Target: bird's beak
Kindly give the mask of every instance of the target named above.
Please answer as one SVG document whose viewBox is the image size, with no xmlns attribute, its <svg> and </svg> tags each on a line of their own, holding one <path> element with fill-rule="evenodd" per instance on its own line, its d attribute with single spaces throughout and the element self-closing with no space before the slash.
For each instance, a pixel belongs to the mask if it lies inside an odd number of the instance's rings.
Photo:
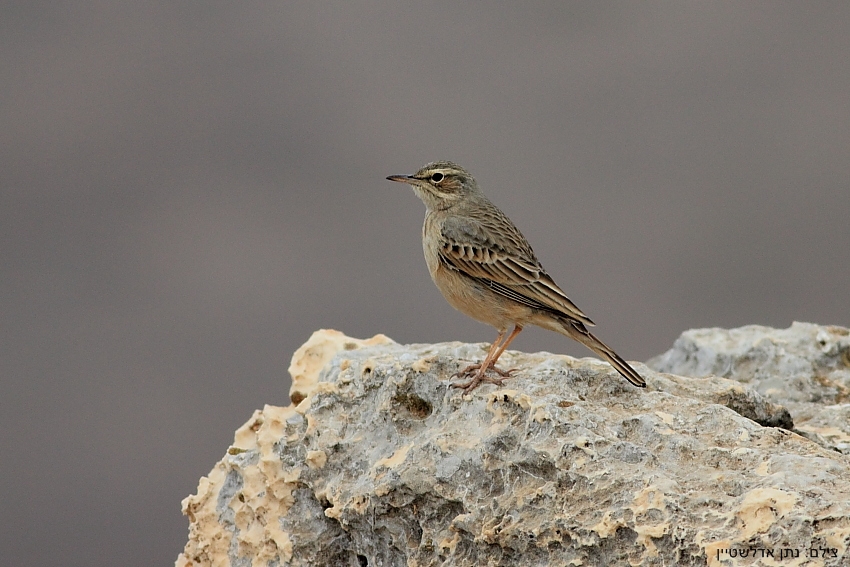
<svg viewBox="0 0 850 567">
<path fill-rule="evenodd" d="M 404 183 L 410 184 L 414 184 L 416 182 L 416 178 L 406 175 L 391 175 L 386 178 L 387 180 Z"/>
</svg>

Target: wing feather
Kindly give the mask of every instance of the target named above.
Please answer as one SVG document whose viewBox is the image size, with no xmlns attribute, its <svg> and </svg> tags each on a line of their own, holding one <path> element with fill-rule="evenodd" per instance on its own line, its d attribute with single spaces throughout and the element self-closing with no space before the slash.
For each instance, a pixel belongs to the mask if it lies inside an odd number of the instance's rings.
<svg viewBox="0 0 850 567">
<path fill-rule="evenodd" d="M 447 266 L 481 282 L 494 292 L 535 309 L 552 312 L 590 325 L 594 324 L 566 295 L 545 271 L 525 239 L 512 222 L 493 206 L 492 210 L 486 211 L 488 223 L 469 216 L 448 217 L 441 226 L 440 259 Z"/>
</svg>

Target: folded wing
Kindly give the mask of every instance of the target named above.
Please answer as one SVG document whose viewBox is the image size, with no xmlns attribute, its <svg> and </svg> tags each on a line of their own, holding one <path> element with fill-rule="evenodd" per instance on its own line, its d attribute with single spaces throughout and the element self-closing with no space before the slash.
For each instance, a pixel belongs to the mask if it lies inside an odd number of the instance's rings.
<svg viewBox="0 0 850 567">
<path fill-rule="evenodd" d="M 440 255 L 441 261 L 447 266 L 481 282 L 496 293 L 533 308 L 562 315 L 589 325 L 594 324 L 564 293 L 544 270 L 526 240 L 512 222 L 494 207 L 483 218 L 451 217 L 443 222 Z M 510 242 L 513 246 L 507 246 L 498 242 Z"/>
</svg>

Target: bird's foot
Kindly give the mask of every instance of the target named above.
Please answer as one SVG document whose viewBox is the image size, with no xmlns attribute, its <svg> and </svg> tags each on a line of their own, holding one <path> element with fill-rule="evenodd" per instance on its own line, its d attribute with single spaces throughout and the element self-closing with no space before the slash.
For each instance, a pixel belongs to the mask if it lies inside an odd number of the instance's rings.
<svg viewBox="0 0 850 567">
<path fill-rule="evenodd" d="M 486 368 L 480 363 L 469 366 L 455 373 L 451 378 L 465 378 L 473 376 L 468 382 L 451 384 L 452 387 L 462 389 L 465 395 L 469 393 L 483 383 L 489 383 L 501 387 L 506 379 L 513 377 L 513 373 L 517 371 L 517 369 L 502 370 L 491 364 Z M 487 371 L 491 371 L 499 375 L 499 378 L 485 375 Z"/>
</svg>

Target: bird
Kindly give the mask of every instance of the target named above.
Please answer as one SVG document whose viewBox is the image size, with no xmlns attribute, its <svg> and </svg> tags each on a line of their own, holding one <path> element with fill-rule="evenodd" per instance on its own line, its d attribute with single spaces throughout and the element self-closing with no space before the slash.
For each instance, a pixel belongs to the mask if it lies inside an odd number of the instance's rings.
<svg viewBox="0 0 850 567">
<path fill-rule="evenodd" d="M 481 363 L 469 365 L 452 376 L 469 381 L 451 384 L 468 394 L 484 382 L 499 386 L 517 370 L 500 370 L 495 365 L 508 346 L 527 325 L 534 325 L 562 334 L 583 344 L 610 363 L 624 378 L 637 387 L 646 387 L 646 382 L 625 360 L 587 329 L 595 323 L 573 303 L 543 268 L 527 240 L 511 220 L 485 196 L 473 176 L 462 167 L 450 161 L 436 161 L 426 165 L 412 175 L 390 175 L 385 179 L 409 185 L 426 206 L 422 235 L 424 257 L 433 282 L 451 306 L 472 318 L 496 328 L 498 335 Z"/>
</svg>

